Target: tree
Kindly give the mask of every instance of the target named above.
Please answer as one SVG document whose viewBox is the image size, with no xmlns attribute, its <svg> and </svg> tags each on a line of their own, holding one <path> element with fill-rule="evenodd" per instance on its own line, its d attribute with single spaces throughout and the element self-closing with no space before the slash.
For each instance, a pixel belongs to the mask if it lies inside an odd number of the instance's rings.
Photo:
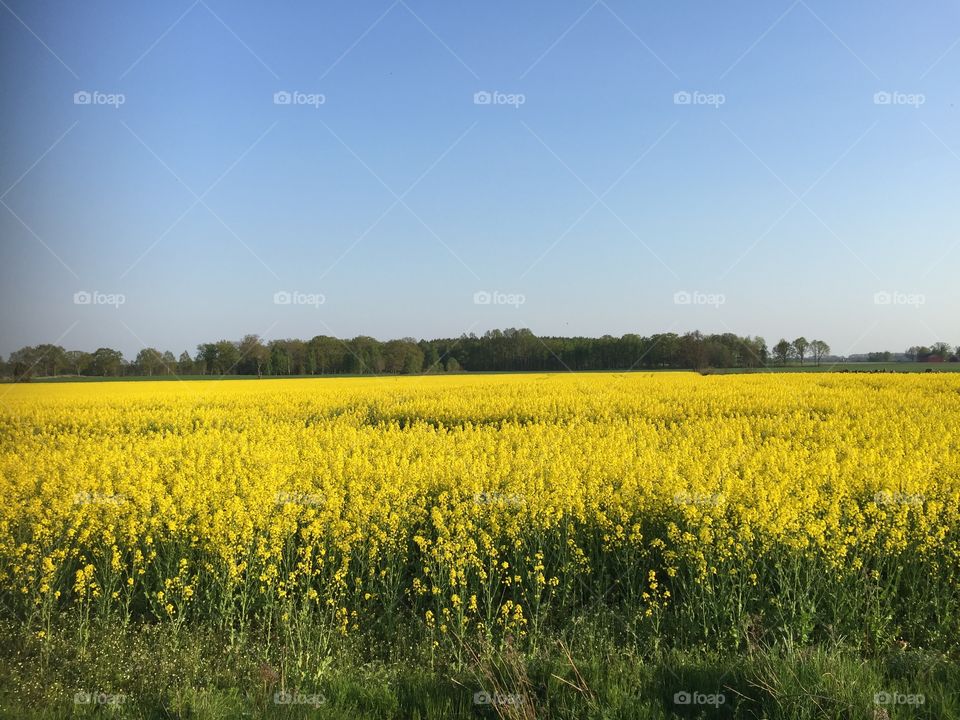
<svg viewBox="0 0 960 720">
<path fill-rule="evenodd" d="M 252 369 L 258 377 L 262 377 L 262 373 L 270 358 L 270 351 L 261 341 L 258 335 L 252 334 L 248 334 L 242 338 L 239 344 L 239 353 L 241 357 L 240 364 L 241 370 L 248 369 Z"/>
<path fill-rule="evenodd" d="M 740 361 L 740 365 L 747 367 L 761 367 L 765 365 L 768 359 L 769 353 L 765 339 L 759 336 L 754 337 L 746 336 L 743 340 L 743 346 L 744 350 L 741 354 Z"/>
<path fill-rule="evenodd" d="M 322 374 L 344 372 L 344 357 L 346 353 L 346 348 L 343 342 L 336 338 L 328 336 L 316 336 L 308 342 L 308 349 L 314 360 L 314 373 L 318 372 Z"/>
<path fill-rule="evenodd" d="M 781 340 L 774 346 L 773 351 L 774 356 L 779 363 L 785 366 L 787 363 L 788 359 L 792 357 L 795 351 L 794 345 L 789 342 L 785 339 L 781 338 Z"/>
<path fill-rule="evenodd" d="M 382 353 L 382 344 L 374 338 L 366 336 L 358 336 L 347 342 L 349 353 L 346 359 L 346 372 L 358 374 L 378 374 L 384 371 L 384 361 Z"/>
<path fill-rule="evenodd" d="M 204 343 L 197 346 L 197 354 L 195 359 L 197 368 L 201 374 L 214 373 L 217 356 L 217 349 L 215 343 Z"/>
<path fill-rule="evenodd" d="M 684 366 L 699 369 L 705 367 L 707 363 L 707 356 L 706 343 L 703 335 L 698 331 L 694 331 L 683 335 L 680 340 L 680 358 Z"/>
<path fill-rule="evenodd" d="M 177 370 L 177 362 L 173 354 L 168 350 L 163 353 L 162 358 L 162 362 L 160 372 L 162 375 L 176 374 Z"/>
<path fill-rule="evenodd" d="M 38 368 L 41 374 L 47 376 L 56 376 L 58 371 L 66 367 L 66 353 L 63 347 L 57 345 L 45 344 L 41 344 L 35 348 L 37 359 Z"/>
<path fill-rule="evenodd" d="M 800 365 L 803 365 L 804 358 L 809 347 L 809 343 L 805 337 L 801 336 L 796 339 L 792 343 L 794 351 L 800 362 Z"/>
<path fill-rule="evenodd" d="M 237 365 L 240 360 L 240 353 L 235 342 L 225 340 L 221 340 L 216 343 L 216 359 L 215 364 L 218 374 L 224 375 L 235 371 Z"/>
<path fill-rule="evenodd" d="M 163 358 L 161 353 L 157 350 L 153 348 L 144 348 L 138 354 L 135 361 L 137 368 L 140 373 L 148 376 L 161 373 L 163 364 Z"/>
<path fill-rule="evenodd" d="M 58 370 L 67 367 L 67 358 L 66 351 L 60 346 L 48 344 L 42 344 L 35 347 L 27 346 L 10 354 L 9 367 L 15 379 L 26 380 L 35 375 L 48 376 L 56 376 Z"/>
<path fill-rule="evenodd" d="M 121 352 L 110 348 L 98 348 L 92 355 L 91 364 L 91 368 L 95 375 L 104 377 L 111 376 L 119 376 L 123 368 L 124 359 Z"/>
<path fill-rule="evenodd" d="M 173 354 L 146 347 L 129 366 L 146 375 L 177 373 L 282 375 L 412 373 L 439 371 L 587 371 L 594 370 L 627 371 L 642 368 L 764 367 L 771 363 L 786 365 L 794 358 L 813 359 L 819 366 L 831 347 L 821 340 L 806 341 L 802 336 L 791 343 L 783 339 L 770 349 L 763 337 L 739 336 L 733 333 L 709 334 L 694 331 L 679 335 L 675 333 L 592 337 L 535 336 L 528 328 L 510 328 L 432 340 L 407 338 L 385 341 L 362 335 L 347 341 L 319 334 L 307 342 L 293 338 L 264 341 L 255 335 L 245 335 L 239 342 L 223 341 L 198 344 L 194 360 L 185 351 L 175 362 Z M 19 379 L 65 371 L 96 375 L 122 374 L 127 366 L 121 357 L 107 356 L 103 347 L 99 357 L 50 345 L 23 348 L 11 354 L 4 371 Z M 958 359 L 952 347 L 941 341 L 932 348 L 913 346 L 907 349 L 907 357 L 921 361 Z M 870 353 L 873 360 L 889 359 L 889 353 Z"/>
<path fill-rule="evenodd" d="M 65 353 L 66 366 L 74 374 L 78 376 L 82 374 L 89 366 L 91 362 L 91 355 L 86 352 L 78 350 L 70 350 Z"/>
<path fill-rule="evenodd" d="M 176 370 L 179 375 L 189 375 L 194 373 L 196 369 L 194 360 L 192 359 L 187 351 L 183 351 L 177 361 Z"/>
<path fill-rule="evenodd" d="M 426 340 L 422 340 L 417 344 L 424 356 L 422 368 L 422 372 L 430 372 L 435 371 L 440 361 L 439 352 L 434 344 Z"/>
<path fill-rule="evenodd" d="M 15 381 L 29 381 L 33 375 L 39 360 L 38 354 L 35 347 L 27 346 L 11 353 L 9 360 L 10 370 Z"/>
<path fill-rule="evenodd" d="M 384 371 L 388 373 L 401 374 L 408 374 L 419 373 L 423 369 L 424 353 L 412 338 L 411 339 L 393 340 L 384 344 L 383 352 Z"/>
<path fill-rule="evenodd" d="M 930 349 L 930 354 L 940 357 L 944 361 L 948 360 L 951 354 L 951 347 L 945 342 L 936 342 Z"/>
<path fill-rule="evenodd" d="M 818 367 L 821 363 L 822 358 L 830 353 L 830 346 L 823 340 L 811 340 L 810 347 L 813 358 Z"/>
<path fill-rule="evenodd" d="M 302 340 L 296 339 L 288 339 L 283 341 L 285 344 L 290 362 L 290 374 L 297 375 L 307 374 L 310 369 L 308 365 L 307 346 Z"/>
</svg>

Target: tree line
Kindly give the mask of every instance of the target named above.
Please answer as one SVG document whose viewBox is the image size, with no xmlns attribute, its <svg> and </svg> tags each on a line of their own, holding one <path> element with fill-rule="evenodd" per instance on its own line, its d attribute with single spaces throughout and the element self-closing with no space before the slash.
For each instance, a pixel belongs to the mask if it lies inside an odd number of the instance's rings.
<svg viewBox="0 0 960 720">
<path fill-rule="evenodd" d="M 223 340 L 198 345 L 194 356 L 185 351 L 178 355 L 153 348 L 143 348 L 133 360 L 126 360 L 120 351 L 105 347 L 89 353 L 48 344 L 21 348 L 0 364 L 0 375 L 20 380 L 61 375 L 112 377 L 182 375 L 234 375 L 271 376 L 361 374 L 408 374 L 468 371 L 526 371 L 739 368 L 758 368 L 795 362 L 820 364 L 831 352 L 828 344 L 820 340 L 782 339 L 769 349 L 763 337 L 736 334 L 664 333 L 648 336 L 634 335 L 592 337 L 537 336 L 528 329 L 509 329 L 445 339 L 417 340 L 410 338 L 382 341 L 364 335 L 345 340 L 321 334 L 309 340 L 277 339 L 266 342 L 256 335 L 247 335 L 238 341 Z M 913 360 L 956 359 L 956 354 L 943 342 L 930 347 L 911 347 L 906 355 Z"/>
</svg>

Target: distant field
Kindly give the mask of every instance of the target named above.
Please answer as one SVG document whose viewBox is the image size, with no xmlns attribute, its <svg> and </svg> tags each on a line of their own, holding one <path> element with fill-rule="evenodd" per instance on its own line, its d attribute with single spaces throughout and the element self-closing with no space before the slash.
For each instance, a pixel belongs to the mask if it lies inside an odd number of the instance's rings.
<svg viewBox="0 0 960 720">
<path fill-rule="evenodd" d="M 955 372 L 960 371 L 960 363 L 897 362 L 850 362 L 846 363 L 824 363 L 819 366 L 810 364 L 800 365 L 790 364 L 786 366 L 775 365 L 762 368 L 722 368 L 712 369 L 708 372 L 727 374 L 732 373 L 783 372 L 892 372 Z"/>
</svg>

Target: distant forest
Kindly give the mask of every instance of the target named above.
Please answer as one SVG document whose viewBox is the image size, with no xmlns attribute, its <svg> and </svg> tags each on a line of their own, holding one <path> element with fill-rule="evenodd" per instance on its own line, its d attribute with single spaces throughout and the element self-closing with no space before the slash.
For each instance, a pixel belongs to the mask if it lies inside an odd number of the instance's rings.
<svg viewBox="0 0 960 720">
<path fill-rule="evenodd" d="M 105 347 L 89 353 L 48 344 L 22 348 L 0 363 L 0 375 L 20 380 L 61 375 L 99 376 L 104 377 L 182 375 L 242 375 L 267 376 L 360 374 L 409 374 L 472 371 L 564 371 L 656 369 L 755 368 L 792 363 L 820 363 L 831 354 L 829 345 L 821 340 L 782 339 L 769 349 L 763 337 L 700 333 L 608 336 L 598 338 L 539 336 L 527 329 L 510 329 L 449 339 L 415 340 L 411 338 L 383 341 L 363 335 L 347 340 L 321 335 L 308 340 L 278 339 L 265 342 L 253 334 L 236 341 L 224 340 L 199 345 L 192 357 L 186 350 L 177 357 L 171 352 L 145 347 L 134 359 L 126 360 L 120 351 Z M 960 348 L 955 350 L 943 342 L 929 347 L 913 346 L 902 355 L 903 359 L 936 362 L 957 361 Z"/>
</svg>

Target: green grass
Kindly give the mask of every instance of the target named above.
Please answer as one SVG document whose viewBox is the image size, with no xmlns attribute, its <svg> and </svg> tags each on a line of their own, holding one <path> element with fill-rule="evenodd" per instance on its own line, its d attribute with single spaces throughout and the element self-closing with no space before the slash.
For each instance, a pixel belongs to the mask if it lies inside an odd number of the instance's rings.
<svg viewBox="0 0 960 720">
<path fill-rule="evenodd" d="M 847 363 L 824 363 L 819 366 L 808 363 L 801 365 L 792 363 L 785 366 L 777 365 L 772 365 L 762 368 L 722 368 L 710 369 L 705 372 L 717 374 L 734 374 L 768 372 L 814 372 L 928 372 L 960 372 L 960 363 L 893 362 L 849 362 Z"/>
<path fill-rule="evenodd" d="M 226 637 L 205 629 L 171 631 L 170 627 L 93 625 L 85 642 L 79 642 L 78 627 L 63 626 L 42 639 L 18 626 L 1 627 L 0 717 L 48 719 L 70 717 L 221 719 L 234 718 L 455 719 L 509 717 L 581 720 L 685 718 L 855 719 L 960 717 L 960 665 L 954 657 L 899 646 L 866 657 L 846 646 L 789 651 L 779 648 L 756 648 L 740 654 L 713 653 L 701 650 L 660 651 L 644 655 L 587 618 L 536 650 L 519 653 L 506 646 L 492 649 L 481 640 L 462 642 L 462 653 L 442 651 L 398 637 L 383 647 L 365 647 L 362 640 L 344 640 L 330 653 L 315 653 L 310 661 L 295 660 L 288 645 L 267 635 Z M 877 705 L 876 693 L 923 696 L 923 704 Z M 105 705 L 75 703 L 76 693 L 85 691 L 114 702 Z M 474 694 L 484 692 L 514 704 L 476 704 Z M 677 693 L 689 693 L 714 704 L 677 704 Z M 289 698 L 313 703 L 300 705 L 277 702 Z"/>
</svg>

